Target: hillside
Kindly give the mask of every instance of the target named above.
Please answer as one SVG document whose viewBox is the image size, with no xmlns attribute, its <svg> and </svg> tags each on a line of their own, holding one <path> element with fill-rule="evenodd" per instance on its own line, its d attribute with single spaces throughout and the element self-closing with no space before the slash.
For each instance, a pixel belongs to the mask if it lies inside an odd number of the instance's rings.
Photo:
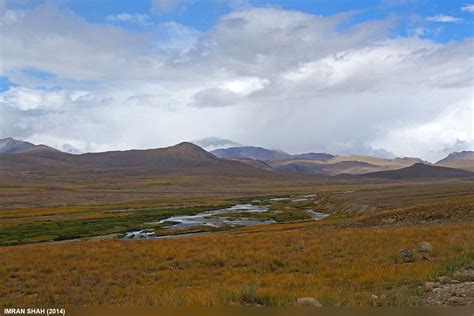
<svg viewBox="0 0 474 316">
<path fill-rule="evenodd" d="M 403 157 L 399 157 L 391 159 L 385 159 L 376 157 L 351 155 L 352 156 L 336 156 L 326 162 L 331 163 L 336 163 L 346 161 L 353 161 L 362 162 L 370 164 L 381 167 L 396 168 L 401 168 L 410 166 L 416 163 L 423 163 L 422 159 L 415 158 Z"/>
<path fill-rule="evenodd" d="M 336 156 L 325 154 L 303 154 L 292 157 L 302 156 L 307 159 L 295 159 L 297 158 L 275 161 L 271 162 L 272 167 L 276 170 L 284 172 L 293 172 L 311 174 L 333 175 L 344 174 L 361 174 L 373 172 L 398 169 L 410 166 L 416 163 L 422 162 L 422 160 L 415 158 L 399 158 L 388 159 L 366 156 Z M 314 157 L 319 159 L 310 159 Z"/>
<path fill-rule="evenodd" d="M 468 171 L 451 168 L 428 165 L 421 163 L 417 163 L 412 166 L 400 169 L 395 170 L 375 172 L 360 175 L 364 177 L 376 178 L 399 179 L 405 179 L 428 178 L 453 178 L 470 177 L 474 177 L 474 173 Z"/>
<path fill-rule="evenodd" d="M 208 175 L 223 174 L 236 174 L 252 176 L 261 174 L 264 170 L 258 169 L 242 162 L 220 159 L 196 145 L 189 143 L 182 143 L 177 145 L 165 148 L 142 150 L 115 151 L 98 153 L 90 153 L 75 155 L 61 152 L 45 146 L 36 147 L 22 152 L 0 156 L 0 167 L 2 174 L 28 171 L 54 174 L 66 176 L 65 172 L 73 173 L 81 177 L 86 177 L 89 171 L 99 172 L 115 172 L 119 171 L 125 175 L 132 173 L 147 175 L 172 174 L 204 174 Z"/>
<path fill-rule="evenodd" d="M 461 152 L 450 153 L 447 157 L 441 160 L 436 163 L 437 166 L 441 166 L 460 169 L 469 171 L 474 172 L 474 151 L 465 151 Z"/>
<path fill-rule="evenodd" d="M 275 170 L 271 165 L 264 161 L 254 159 L 246 158 L 229 158 L 228 160 L 232 161 L 236 161 L 241 162 L 256 168 L 265 170 L 269 171 L 273 171 Z"/>
<path fill-rule="evenodd" d="M 335 163 L 325 163 L 320 161 L 308 160 L 286 160 L 284 161 L 277 161 L 272 164 L 275 170 L 283 172 L 292 172 L 308 174 L 335 175 L 344 173 L 353 174 L 359 174 L 369 172 L 382 169 L 378 166 L 364 162 L 354 161 L 343 161 Z"/>
<path fill-rule="evenodd" d="M 292 156 L 282 151 L 277 150 L 273 150 L 260 147 L 248 146 L 241 147 L 233 147 L 225 149 L 220 149 L 212 151 L 215 156 L 221 158 L 247 158 L 265 161 L 273 161 L 285 159 L 288 159 Z"/>
<path fill-rule="evenodd" d="M 35 145 L 31 143 L 23 141 L 21 141 L 8 137 L 10 138 L 6 138 L 0 139 L 0 154 L 8 153 L 12 153 L 31 148 L 35 147 Z"/>
<path fill-rule="evenodd" d="M 436 164 L 440 164 L 457 161 L 464 160 L 474 160 L 474 151 L 464 151 L 460 152 L 455 152 L 451 153 L 446 157 L 443 159 L 436 162 Z"/>
<path fill-rule="evenodd" d="M 302 154 L 293 155 L 292 158 L 292 159 L 297 160 L 310 160 L 327 161 L 335 157 L 335 156 L 330 154 L 324 153 L 306 153 Z"/>
</svg>

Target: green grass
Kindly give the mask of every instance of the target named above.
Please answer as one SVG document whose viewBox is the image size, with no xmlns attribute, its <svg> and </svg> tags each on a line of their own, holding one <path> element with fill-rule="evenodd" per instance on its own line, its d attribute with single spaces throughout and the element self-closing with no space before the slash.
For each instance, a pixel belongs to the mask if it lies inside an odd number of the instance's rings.
<svg viewBox="0 0 474 316">
<path fill-rule="evenodd" d="M 55 241 L 119 233 L 124 233 L 130 230 L 139 229 L 147 222 L 156 221 L 178 215 L 193 215 L 204 211 L 222 208 L 228 205 L 212 205 L 210 206 L 203 206 L 172 209 L 156 209 L 133 211 L 128 212 L 119 216 L 110 216 L 95 218 L 67 220 L 60 221 L 56 220 L 24 223 L 19 225 L 0 228 L 0 246 L 9 246 L 19 244 L 54 240 Z"/>
</svg>

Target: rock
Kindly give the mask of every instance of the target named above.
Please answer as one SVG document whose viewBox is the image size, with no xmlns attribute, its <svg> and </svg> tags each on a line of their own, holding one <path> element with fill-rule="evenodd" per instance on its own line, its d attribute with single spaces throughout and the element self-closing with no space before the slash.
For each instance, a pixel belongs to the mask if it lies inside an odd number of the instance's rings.
<svg viewBox="0 0 474 316">
<path fill-rule="evenodd" d="M 297 299 L 297 305 L 301 306 L 314 307 L 322 307 L 322 305 L 316 298 L 312 297 L 301 297 Z"/>
<path fill-rule="evenodd" d="M 432 260 L 432 256 L 430 254 L 426 253 L 418 253 L 417 255 L 417 259 L 423 261 L 428 261 Z"/>
<path fill-rule="evenodd" d="M 425 292 L 429 292 L 434 290 L 437 286 L 436 283 L 432 282 L 427 282 L 424 284 L 424 288 Z"/>
<path fill-rule="evenodd" d="M 455 272 L 453 276 L 456 280 L 458 280 L 462 282 L 467 282 L 474 281 L 474 269 L 462 269 L 462 270 Z"/>
<path fill-rule="evenodd" d="M 451 306 L 460 306 L 465 305 L 465 302 L 463 298 L 461 297 L 456 296 L 452 296 L 447 300 L 447 304 Z"/>
<path fill-rule="evenodd" d="M 414 256 L 414 252 L 412 249 L 404 248 L 399 251 L 399 253 L 404 262 L 407 263 L 414 262 L 415 260 Z"/>
<path fill-rule="evenodd" d="M 432 245 L 429 243 L 425 241 L 417 244 L 416 247 L 417 252 L 424 253 L 432 253 Z"/>
<path fill-rule="evenodd" d="M 453 281 L 452 280 L 450 277 L 446 276 L 443 276 L 438 278 L 439 282 L 441 282 L 443 284 L 449 284 Z"/>
<path fill-rule="evenodd" d="M 388 218 L 386 219 L 382 219 L 382 224 L 392 224 L 396 223 L 397 220 L 394 218 Z"/>
<path fill-rule="evenodd" d="M 376 295 L 371 295 L 372 302 L 372 306 L 379 306 L 381 305 L 379 301 L 379 297 Z"/>
</svg>

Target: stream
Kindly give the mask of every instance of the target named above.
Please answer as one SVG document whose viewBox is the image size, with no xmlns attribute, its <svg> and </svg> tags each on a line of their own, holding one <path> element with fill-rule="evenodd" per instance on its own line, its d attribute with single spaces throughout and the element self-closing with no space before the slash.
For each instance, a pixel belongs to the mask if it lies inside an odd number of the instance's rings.
<svg viewBox="0 0 474 316">
<path fill-rule="evenodd" d="M 234 218 L 228 215 L 251 213 L 262 213 L 268 211 L 268 207 L 249 204 L 238 204 L 228 208 L 206 211 L 193 215 L 188 215 L 174 216 L 149 224 L 169 224 L 161 227 L 171 229 L 190 229 L 188 228 L 207 226 L 217 228 L 225 226 L 235 227 L 238 226 L 244 226 L 263 225 L 276 223 L 274 219 L 266 220 L 261 220 L 253 218 Z M 153 228 L 127 232 L 123 240 L 141 239 L 178 238 L 176 237 L 207 233 L 209 232 L 191 233 L 175 234 L 156 236 Z M 305 211 L 311 215 L 311 220 L 321 220 L 330 215 L 310 210 Z M 295 200 L 295 202 L 306 200 L 306 196 Z M 287 198 L 276 198 L 275 200 L 281 201 Z"/>
</svg>

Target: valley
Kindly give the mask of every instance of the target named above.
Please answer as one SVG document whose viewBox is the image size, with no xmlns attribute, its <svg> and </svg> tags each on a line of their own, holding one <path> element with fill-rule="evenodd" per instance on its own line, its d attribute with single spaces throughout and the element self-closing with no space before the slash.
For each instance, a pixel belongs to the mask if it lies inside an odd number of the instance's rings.
<svg viewBox="0 0 474 316">
<path fill-rule="evenodd" d="M 73 155 L 41 148 L 29 152 L 0 154 L 0 285 L 0 303 L 6 305 L 35 306 L 39 304 L 86 306 L 93 305 L 191 307 L 268 306 L 285 307 L 298 306 L 302 298 L 315 298 L 322 306 L 418 306 L 426 304 L 467 304 L 468 300 L 435 295 L 425 289 L 427 283 L 474 269 L 474 179 L 467 170 L 446 168 L 414 162 L 408 167 L 360 175 L 321 175 L 265 170 L 240 161 L 218 158 L 192 144 L 185 143 L 164 149 Z M 423 242 L 430 243 L 430 253 L 403 257 Z M 468 285 L 468 277 L 459 281 L 461 289 Z"/>
</svg>

